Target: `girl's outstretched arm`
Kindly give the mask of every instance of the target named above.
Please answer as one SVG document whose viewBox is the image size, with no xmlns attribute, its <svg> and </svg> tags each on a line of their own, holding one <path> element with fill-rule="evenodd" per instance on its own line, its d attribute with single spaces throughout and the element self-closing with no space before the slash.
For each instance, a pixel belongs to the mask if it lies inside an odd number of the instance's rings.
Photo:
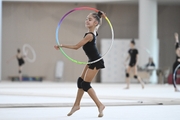
<svg viewBox="0 0 180 120">
<path fill-rule="evenodd" d="M 69 45 L 61 44 L 60 46 L 56 46 L 58 45 L 54 46 L 54 47 L 57 51 L 59 48 L 60 47 L 71 49 L 75 49 L 76 50 L 83 46 L 84 45 L 88 42 L 89 42 L 93 39 L 93 35 L 91 34 L 87 34 L 80 42 L 75 45 Z"/>
<path fill-rule="evenodd" d="M 178 33 L 176 33 L 174 34 L 176 42 L 178 42 L 179 44 Z"/>
<path fill-rule="evenodd" d="M 176 41 L 175 46 L 176 49 L 179 48 L 179 44 L 178 33 L 176 33 L 174 34 L 175 38 L 175 43 Z"/>
<path fill-rule="evenodd" d="M 16 56 L 15 54 L 14 56 L 13 56 L 9 59 L 7 60 L 7 64 L 8 63 L 17 57 Z"/>
<path fill-rule="evenodd" d="M 126 62 L 129 60 L 130 56 L 129 53 L 125 61 Z"/>
<path fill-rule="evenodd" d="M 138 53 L 136 56 L 136 61 L 135 66 L 137 66 L 138 60 Z"/>
<path fill-rule="evenodd" d="M 126 63 L 129 59 L 130 57 L 129 53 L 127 57 L 125 60 L 124 64 L 126 67 Z"/>
</svg>

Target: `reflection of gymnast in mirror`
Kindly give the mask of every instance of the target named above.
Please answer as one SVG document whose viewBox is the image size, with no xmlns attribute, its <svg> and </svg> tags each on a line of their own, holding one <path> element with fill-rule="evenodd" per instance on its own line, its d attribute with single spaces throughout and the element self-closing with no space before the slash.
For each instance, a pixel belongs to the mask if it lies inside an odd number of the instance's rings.
<svg viewBox="0 0 180 120">
<path fill-rule="evenodd" d="M 178 37 L 178 33 L 173 34 L 175 35 L 175 39 L 176 43 L 175 45 L 176 55 L 176 60 L 173 65 L 173 75 L 176 68 L 180 63 L 180 49 Z M 176 92 L 179 91 L 176 85 L 176 77 L 177 79 L 176 74 L 178 73 L 175 73 L 175 80 L 173 76 L 173 84 Z"/>
<path fill-rule="evenodd" d="M 155 63 L 154 65 L 153 58 L 151 57 L 149 57 L 149 60 L 147 64 L 146 65 L 147 70 L 148 68 L 150 69 L 154 68 L 153 69 L 155 68 Z"/>
<path fill-rule="evenodd" d="M 22 67 L 25 63 L 24 58 L 26 56 L 22 56 L 21 53 L 20 49 L 18 49 L 17 52 L 16 59 L 17 57 L 19 68 L 19 80 L 22 80 Z"/>
<path fill-rule="evenodd" d="M 130 43 L 130 48 L 128 52 L 129 53 L 127 59 L 126 57 L 126 62 L 130 59 L 129 65 L 128 66 L 126 70 L 126 79 L 127 87 L 124 89 L 129 89 L 130 80 L 129 79 L 129 75 L 131 70 L 133 70 L 134 76 L 134 78 L 138 80 L 141 84 L 142 88 L 144 88 L 144 84 L 139 76 L 137 76 L 137 67 L 138 55 L 138 51 L 135 47 L 135 43 L 134 38 Z"/>
<path fill-rule="evenodd" d="M 22 67 L 25 63 L 24 58 L 26 56 L 21 55 L 21 53 L 20 49 L 17 49 L 17 54 L 14 56 L 9 60 L 8 61 L 8 62 L 13 59 L 16 58 L 18 62 L 19 69 L 18 73 L 19 71 L 19 80 L 22 81 Z"/>
<path fill-rule="evenodd" d="M 155 65 L 153 61 L 153 58 L 151 57 L 150 56 L 148 62 L 145 66 L 146 71 L 149 72 L 149 73 L 151 76 L 154 69 L 155 71 Z"/>
</svg>

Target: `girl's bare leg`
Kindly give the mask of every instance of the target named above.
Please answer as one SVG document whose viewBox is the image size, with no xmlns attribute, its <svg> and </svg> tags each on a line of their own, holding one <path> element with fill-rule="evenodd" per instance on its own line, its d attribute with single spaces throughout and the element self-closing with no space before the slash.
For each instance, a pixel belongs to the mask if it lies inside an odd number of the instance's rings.
<svg viewBox="0 0 180 120">
<path fill-rule="evenodd" d="M 140 77 L 137 78 L 140 83 L 141 83 L 142 89 L 144 89 L 144 83 Z"/>
<path fill-rule="evenodd" d="M 93 100 L 97 106 L 98 108 L 99 113 L 98 117 L 103 117 L 103 111 L 105 107 L 100 101 L 97 97 L 97 96 L 93 88 L 91 88 L 87 91 L 89 95 Z"/>
<path fill-rule="evenodd" d="M 22 68 L 23 67 L 19 66 L 19 72 L 18 70 L 19 74 L 19 80 L 22 81 Z"/>
<path fill-rule="evenodd" d="M 143 90 L 144 88 L 144 83 L 141 78 L 141 76 L 140 78 L 138 75 L 137 79 L 140 83 L 142 87 Z M 137 66 L 135 66 L 133 67 L 134 71 L 134 75 L 136 75 L 137 77 Z"/>
<path fill-rule="evenodd" d="M 126 75 L 126 82 L 127 86 L 123 89 L 129 89 L 130 82 L 129 77 L 130 76 L 127 77 Z M 131 67 L 129 65 L 126 71 L 126 74 L 130 75 L 130 71 Z"/>
<path fill-rule="evenodd" d="M 180 92 L 180 90 L 177 88 L 175 88 L 175 92 Z"/>
<path fill-rule="evenodd" d="M 80 102 L 84 93 L 84 90 L 83 89 L 79 89 L 78 87 L 77 96 L 76 94 L 76 99 L 73 106 L 71 110 L 67 115 L 68 116 L 70 116 L 75 112 L 80 109 Z M 88 67 L 87 65 L 86 65 L 82 73 L 81 78 L 84 79 L 85 74 Z"/>
<path fill-rule="evenodd" d="M 100 101 L 97 96 L 93 88 L 90 88 L 87 92 L 89 95 L 93 100 L 94 101 L 98 108 L 99 113 L 98 117 L 103 117 L 103 111 L 105 107 Z M 88 69 L 85 76 L 85 81 L 88 82 L 92 82 L 93 78 L 95 77 L 99 70 L 96 70 L 96 67 L 95 69 L 91 70 L 93 69 Z"/>
<path fill-rule="evenodd" d="M 84 93 L 84 90 L 82 89 L 78 89 L 75 102 L 71 110 L 67 115 L 68 116 L 70 116 L 75 112 L 80 109 L 80 102 Z"/>
</svg>

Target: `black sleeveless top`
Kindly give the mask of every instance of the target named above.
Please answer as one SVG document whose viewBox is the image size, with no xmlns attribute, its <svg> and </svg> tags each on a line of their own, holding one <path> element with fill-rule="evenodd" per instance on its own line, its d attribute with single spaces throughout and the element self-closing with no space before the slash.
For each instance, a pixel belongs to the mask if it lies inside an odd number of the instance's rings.
<svg viewBox="0 0 180 120">
<path fill-rule="evenodd" d="M 128 52 L 130 56 L 130 60 L 129 65 L 132 67 L 136 64 L 137 60 L 136 59 L 137 53 L 138 55 L 138 50 L 136 49 L 130 49 Z"/>
<path fill-rule="evenodd" d="M 21 57 L 22 58 L 18 58 L 16 55 L 16 57 L 18 61 L 18 65 L 21 66 L 25 63 L 24 59 Z"/>
<path fill-rule="evenodd" d="M 176 41 L 175 49 L 177 50 L 179 47 L 179 43 L 177 42 Z M 177 63 L 179 58 L 180 58 L 177 54 L 176 56 L 176 59 Z"/>
<path fill-rule="evenodd" d="M 92 61 L 99 59 L 101 57 L 98 51 L 96 44 L 96 35 L 95 37 L 94 33 L 90 32 L 86 33 L 85 33 L 84 37 L 88 34 L 92 34 L 93 36 L 93 40 L 91 42 L 87 42 L 83 47 L 83 51 L 84 50 L 86 55 L 88 56 L 89 60 L 89 62 Z"/>
</svg>

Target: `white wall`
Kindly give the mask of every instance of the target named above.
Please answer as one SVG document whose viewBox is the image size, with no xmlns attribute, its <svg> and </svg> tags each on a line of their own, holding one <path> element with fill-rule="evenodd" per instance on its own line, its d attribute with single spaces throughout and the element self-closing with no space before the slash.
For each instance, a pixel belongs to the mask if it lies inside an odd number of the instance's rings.
<svg viewBox="0 0 180 120">
<path fill-rule="evenodd" d="M 101 82 L 108 83 L 124 83 L 125 81 L 125 70 L 127 66 L 125 66 L 125 61 L 128 55 L 128 51 L 130 48 L 130 42 L 132 39 L 132 38 L 130 39 L 115 39 L 114 42 L 113 46 L 109 53 L 104 57 L 105 66 L 106 68 L 101 70 Z M 102 55 L 106 53 L 110 46 L 112 40 L 110 39 L 102 39 L 101 42 L 101 49 Z M 139 52 L 139 56 L 141 56 L 141 51 L 139 51 L 139 40 L 135 39 L 136 44 L 136 48 L 137 48 Z M 126 65 L 130 64 L 128 63 L 130 62 L 126 62 Z M 147 62 L 147 60 L 145 64 L 144 62 L 144 66 Z M 145 59 L 148 60 L 148 58 Z M 138 64 L 139 66 L 139 63 Z"/>
<path fill-rule="evenodd" d="M 56 28 L 61 17 L 70 10 L 76 7 L 83 6 L 87 6 L 87 4 L 75 4 L 55 3 L 37 3 L 15 2 L 3 2 L 3 24 L 2 28 L 3 32 L 2 41 L 3 46 L 2 49 L 2 79 L 4 80 L 8 79 L 8 76 L 18 76 L 18 66 L 16 58 L 8 64 L 5 62 L 10 58 L 16 54 L 17 48 L 22 48 L 23 44 L 30 44 L 34 49 L 36 53 L 37 57 L 36 61 L 33 63 L 26 62 L 24 66 L 22 71 L 23 75 L 34 76 L 44 76 L 46 80 L 54 80 L 55 74 L 56 62 L 60 60 L 64 61 L 64 71 L 63 80 L 68 81 L 76 81 L 85 65 L 78 65 L 70 61 L 62 55 L 61 51 L 56 51 L 53 46 L 56 45 L 56 41 L 55 36 Z M 94 11 L 83 10 L 85 11 L 75 11 L 70 15 L 66 17 L 61 26 L 59 33 L 59 39 L 61 43 L 68 44 L 74 44 L 80 41 L 83 37 L 85 32 L 87 31 L 84 25 L 85 19 L 89 13 Z M 78 50 L 70 50 L 64 49 L 67 54 L 73 58 L 78 60 L 87 61 L 87 58 L 82 49 Z M 96 7 L 96 4 L 88 4 L 88 6 L 92 7 Z"/>
<path fill-rule="evenodd" d="M 158 61 L 159 63 L 159 46 L 157 29 L 158 29 L 157 19 L 158 13 L 157 11 L 158 5 L 157 1 L 145 0 L 139 0 L 139 38 L 141 47 L 143 47 L 149 50 L 157 69 L 159 68 Z M 145 62 L 146 60 L 142 58 L 149 56 L 145 50 L 141 49 L 142 55 L 141 57 L 140 55 L 140 62 L 141 64 Z M 154 76 L 151 82 L 156 83 L 158 82 L 157 78 L 155 73 Z"/>
<path fill-rule="evenodd" d="M 0 0 L 0 82 L 2 79 L 2 0 Z"/>
<path fill-rule="evenodd" d="M 60 17 L 66 12 L 75 7 L 80 6 L 89 6 L 96 7 L 101 10 L 103 10 L 111 21 L 113 25 L 115 33 L 115 38 L 118 39 L 139 38 L 138 32 L 139 28 L 138 22 L 139 18 L 138 8 L 138 4 L 82 4 L 48 3 L 14 2 L 3 2 L 2 21 L 2 79 L 6 80 L 9 75 L 18 75 L 18 68 L 16 59 L 9 64 L 6 64 L 6 60 L 16 53 L 16 49 L 26 43 L 28 43 L 32 45 L 36 51 L 37 55 L 37 61 L 32 64 L 27 62 L 27 63 L 23 70 L 24 74 L 33 75 L 41 75 L 45 76 L 47 80 L 53 80 L 55 76 L 55 66 L 57 61 L 61 60 L 65 62 L 64 66 L 65 70 L 64 79 L 66 81 L 76 81 L 76 79 L 79 75 L 84 67 L 83 65 L 78 65 L 73 63 L 68 60 L 58 51 L 54 51 L 53 45 L 56 44 L 55 39 L 55 30 L 59 21 Z M 179 21 L 180 17 L 180 9 L 179 5 L 162 5 L 158 7 L 158 34 L 160 49 L 160 59 L 159 63 L 160 67 L 171 67 L 173 62 L 175 58 L 174 47 L 174 38 L 173 34 L 176 30 L 176 32 L 180 33 L 180 25 Z M 63 23 L 65 27 L 61 35 L 60 34 L 61 40 L 65 43 L 74 43 L 82 38 L 86 30 L 84 26 L 84 19 L 89 11 L 83 11 L 83 13 L 77 11 L 78 17 L 74 13 Z M 108 25 L 104 20 L 102 25 L 99 30 L 98 43 L 99 48 L 101 46 L 100 43 L 101 39 L 107 38 L 107 39 L 111 38 L 111 34 Z M 66 50 L 69 55 L 79 60 L 87 61 L 82 50 L 78 51 Z M 98 82 L 100 79 L 98 77 Z M 75 29 L 78 27 L 79 29 Z"/>
</svg>

